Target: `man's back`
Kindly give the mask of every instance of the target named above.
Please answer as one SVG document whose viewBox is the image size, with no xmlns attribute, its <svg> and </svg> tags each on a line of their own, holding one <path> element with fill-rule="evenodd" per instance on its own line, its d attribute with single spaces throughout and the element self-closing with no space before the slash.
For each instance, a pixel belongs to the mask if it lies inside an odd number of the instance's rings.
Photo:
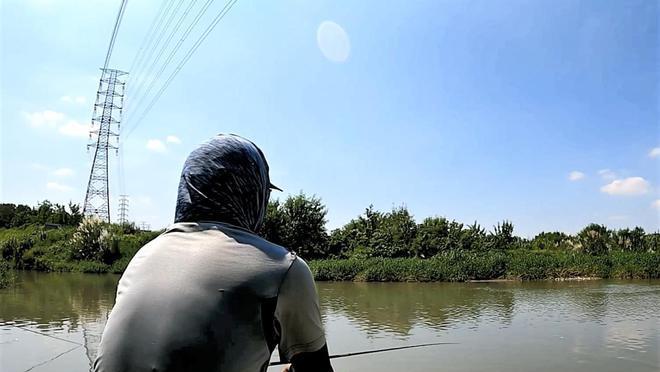
<svg viewBox="0 0 660 372">
<path fill-rule="evenodd" d="M 309 270 L 304 262 L 281 247 L 268 242 L 243 229 L 221 223 L 178 223 L 140 250 L 127 268 L 119 283 L 116 303 L 110 316 L 102 340 L 99 357 L 95 365 L 95 371 L 256 371 L 265 370 L 275 345 L 280 344 L 281 351 L 290 356 L 299 351 L 315 351 L 325 344 L 315 293 L 310 293 L 309 285 L 298 293 L 300 307 L 288 310 L 289 290 L 278 300 L 282 286 L 289 288 L 288 282 L 312 281 Z M 294 323 L 299 321 L 305 321 L 303 330 Z M 287 278 L 289 270 L 295 278 Z M 310 298 L 304 299 L 306 291 Z"/>
<path fill-rule="evenodd" d="M 286 250 L 255 235 L 263 224 L 271 189 L 277 189 L 270 181 L 268 164 L 262 151 L 252 142 L 236 135 L 218 135 L 198 147 L 186 159 L 179 183 L 174 224 L 163 234 L 142 248 L 129 264 L 119 283 L 116 302 L 103 333 L 98 356 L 94 366 L 96 372 L 153 371 L 189 371 L 258 372 L 267 368 L 271 352 L 278 346 L 281 360 L 291 361 L 291 369 L 297 372 L 332 371 L 323 329 L 316 290 L 311 272 L 304 261 Z"/>
</svg>

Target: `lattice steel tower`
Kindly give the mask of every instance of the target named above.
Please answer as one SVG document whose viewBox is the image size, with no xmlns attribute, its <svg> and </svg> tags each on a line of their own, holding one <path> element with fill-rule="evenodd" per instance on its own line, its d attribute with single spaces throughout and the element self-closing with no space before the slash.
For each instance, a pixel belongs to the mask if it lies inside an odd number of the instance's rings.
<svg viewBox="0 0 660 372">
<path fill-rule="evenodd" d="M 83 210 L 85 216 L 97 215 L 103 221 L 110 222 L 108 174 L 108 155 L 109 149 L 118 150 L 118 140 L 116 145 L 110 143 L 111 138 L 118 139 L 123 102 L 125 83 L 121 78 L 129 73 L 114 69 L 101 68 L 102 73 L 94 106 L 90 134 L 90 140 L 93 134 L 97 135 L 96 143 L 87 144 L 87 149 L 94 148 L 94 157 L 91 169 Z"/>
<path fill-rule="evenodd" d="M 128 195 L 120 195 L 119 198 L 119 217 L 118 222 L 123 225 L 124 224 L 128 223 L 128 205 L 129 201 L 128 199 Z"/>
</svg>

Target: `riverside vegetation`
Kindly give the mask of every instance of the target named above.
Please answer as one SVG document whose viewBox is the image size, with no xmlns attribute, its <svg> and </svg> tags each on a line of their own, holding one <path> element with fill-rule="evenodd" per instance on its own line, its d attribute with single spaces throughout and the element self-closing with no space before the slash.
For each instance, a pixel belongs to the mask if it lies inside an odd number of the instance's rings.
<svg viewBox="0 0 660 372">
<path fill-rule="evenodd" d="M 289 248 L 308 260 L 317 280 L 396 281 L 456 281 L 498 279 L 546 279 L 588 277 L 609 278 L 660 278 L 660 232 L 647 233 L 642 228 L 611 230 L 602 225 L 590 224 L 574 235 L 557 232 L 542 232 L 530 240 L 515 236 L 513 223 L 507 221 L 501 222 L 488 231 L 476 223 L 468 225 L 441 217 L 428 217 L 418 224 L 405 207 L 395 208 L 388 212 L 377 211 L 371 206 L 362 214 L 345 225 L 328 233 L 326 229 L 326 208 L 319 198 L 300 193 L 281 202 L 276 200 L 269 203 L 266 218 L 261 233 L 266 239 Z M 159 235 L 159 231 L 141 231 L 132 224 L 108 224 L 93 218 L 83 219 L 78 205 L 69 204 L 68 209 L 61 205 L 44 202 L 33 208 L 22 205 L 0 204 L 0 286 L 11 283 L 11 269 L 50 271 L 78 271 L 96 273 L 108 272 L 121 273 L 135 253 L 145 244 Z"/>
</svg>

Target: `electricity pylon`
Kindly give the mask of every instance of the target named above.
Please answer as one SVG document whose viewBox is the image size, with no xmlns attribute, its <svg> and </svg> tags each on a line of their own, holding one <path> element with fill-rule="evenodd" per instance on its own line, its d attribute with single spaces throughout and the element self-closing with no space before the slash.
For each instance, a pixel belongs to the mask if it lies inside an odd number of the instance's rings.
<svg viewBox="0 0 660 372">
<path fill-rule="evenodd" d="M 102 73 L 93 110 L 92 125 L 90 132 L 90 140 L 93 134 L 97 135 L 96 143 L 87 144 L 87 149 L 94 148 L 94 157 L 90 173 L 83 211 L 84 216 L 96 215 L 103 221 L 110 222 L 109 192 L 108 181 L 108 149 L 118 150 L 118 145 L 110 144 L 110 137 L 118 139 L 125 86 L 125 82 L 119 79 L 129 73 L 114 69 L 101 68 Z"/>
<path fill-rule="evenodd" d="M 120 195 L 119 200 L 119 224 L 123 225 L 124 224 L 128 223 L 128 195 Z"/>
</svg>

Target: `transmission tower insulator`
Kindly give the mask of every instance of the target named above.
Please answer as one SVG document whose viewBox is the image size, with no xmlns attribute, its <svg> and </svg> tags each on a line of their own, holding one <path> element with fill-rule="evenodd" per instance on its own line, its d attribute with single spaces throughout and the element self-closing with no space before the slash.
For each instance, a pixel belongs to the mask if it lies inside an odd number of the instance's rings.
<svg viewBox="0 0 660 372">
<path fill-rule="evenodd" d="M 85 216 L 97 215 L 103 221 L 110 222 L 109 192 L 108 181 L 108 149 L 117 147 L 109 144 L 110 137 L 115 137 L 117 132 L 113 132 L 112 126 L 118 126 L 123 104 L 123 95 L 125 83 L 119 80 L 128 73 L 114 69 L 101 69 L 102 73 L 93 110 L 92 121 L 99 124 L 98 129 L 90 131 L 90 139 L 93 134 L 97 134 L 96 143 L 87 146 L 95 148 L 94 157 L 91 169 L 83 210 Z"/>
</svg>

